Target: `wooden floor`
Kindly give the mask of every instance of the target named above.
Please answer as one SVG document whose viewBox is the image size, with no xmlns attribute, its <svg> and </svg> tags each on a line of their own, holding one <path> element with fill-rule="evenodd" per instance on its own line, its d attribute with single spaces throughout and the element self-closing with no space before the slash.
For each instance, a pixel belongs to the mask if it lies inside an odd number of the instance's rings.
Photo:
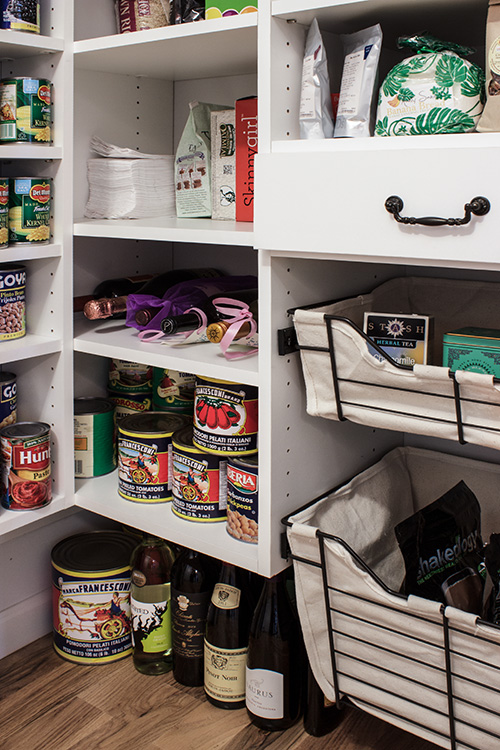
<svg viewBox="0 0 500 750">
<path fill-rule="evenodd" d="M 301 722 L 285 732 L 265 733 L 249 723 L 245 710 L 225 711 L 214 707 L 205 700 L 202 688 L 186 688 L 177 684 L 171 674 L 155 677 L 141 675 L 134 669 L 130 657 L 108 665 L 82 666 L 62 659 L 53 652 L 51 637 L 47 636 L 0 661 L 0 750 L 121 750 L 127 748 L 138 750 L 277 750 L 422 750 L 437 750 L 435 746 L 355 710 L 346 711 L 343 721 L 332 733 L 322 738 L 314 738 L 304 732 Z"/>
</svg>

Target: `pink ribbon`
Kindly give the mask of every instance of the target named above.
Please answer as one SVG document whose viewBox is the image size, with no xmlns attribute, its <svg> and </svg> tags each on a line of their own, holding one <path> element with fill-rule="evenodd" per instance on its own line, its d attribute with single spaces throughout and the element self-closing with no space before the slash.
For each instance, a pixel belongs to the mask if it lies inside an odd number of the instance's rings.
<svg viewBox="0 0 500 750">
<path fill-rule="evenodd" d="M 227 350 L 244 324 L 248 322 L 250 325 L 250 331 L 245 338 L 253 336 L 257 330 L 257 325 L 247 303 L 229 298 L 221 297 L 213 300 L 214 307 L 225 316 L 226 321 L 229 325 L 223 337 L 220 342 L 220 347 L 227 360 L 236 359 L 248 357 L 259 352 L 257 347 L 247 349 L 246 351 L 236 352 L 228 352 Z"/>
</svg>

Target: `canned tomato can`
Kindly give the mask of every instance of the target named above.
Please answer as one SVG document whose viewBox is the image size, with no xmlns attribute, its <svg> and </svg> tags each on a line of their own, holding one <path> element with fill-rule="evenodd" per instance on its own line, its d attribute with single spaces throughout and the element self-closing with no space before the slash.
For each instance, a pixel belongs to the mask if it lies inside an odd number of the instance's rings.
<svg viewBox="0 0 500 750">
<path fill-rule="evenodd" d="M 75 462 L 75 478 L 85 478 L 104 475 L 112 471 L 116 466 L 116 454 L 114 434 L 114 405 L 110 399 L 98 398 L 78 398 L 74 400 L 74 440 Z"/>
<path fill-rule="evenodd" d="M 19 422 L 4 428 L 0 431 L 0 439 L 2 459 L 2 507 L 12 510 L 28 510 L 37 509 L 48 505 L 52 497 L 50 447 L 50 425 L 40 422 Z"/>
<path fill-rule="evenodd" d="M 0 143 L 14 142 L 48 144 L 51 140 L 51 82 L 45 79 L 21 77 L 1 79 L 0 84 Z"/>
<path fill-rule="evenodd" d="M 23 177 L 10 179 L 9 218 L 9 242 L 16 245 L 27 244 L 43 245 L 49 243 L 50 237 L 51 187 L 52 178 Z"/>
<path fill-rule="evenodd" d="M 25 310 L 26 302 L 26 271 L 25 267 L 12 264 L 0 266 L 0 340 L 8 340 L 20 338 L 24 336 L 26 332 Z"/>
<path fill-rule="evenodd" d="M 227 467 L 227 523 L 226 528 L 228 533 L 235 538 L 245 542 L 258 543 L 258 459 L 256 454 L 245 458 L 229 457 Z"/>
<path fill-rule="evenodd" d="M 123 418 L 135 414 L 139 414 L 151 411 L 152 409 L 151 394 L 131 393 L 115 393 L 108 391 L 109 400 L 114 404 L 115 410 L 115 422 L 117 426 Z"/>
<path fill-rule="evenodd" d="M 242 454 L 252 454 L 257 452 L 258 410 L 258 391 L 257 387 L 197 376 L 195 390 L 194 421 L 193 442 L 196 447 L 208 452 L 225 455 Z"/>
<path fill-rule="evenodd" d="M 169 414 L 160 412 L 147 412 L 143 414 L 133 415 L 123 418 L 118 425 L 118 494 L 125 499 L 145 503 L 161 503 L 171 500 L 171 478 L 172 446 L 171 441 L 173 433 L 185 425 L 187 418 L 182 415 Z"/>
<path fill-rule="evenodd" d="M 178 516 L 193 521 L 210 522 L 226 520 L 227 493 L 226 480 L 226 461 L 217 456 L 203 452 L 193 446 L 193 428 L 191 424 L 175 432 L 172 438 L 172 512 Z"/>
<path fill-rule="evenodd" d="M 4 371 L 0 373 L 0 429 L 9 425 L 16 423 L 17 419 L 17 381 L 14 373 Z"/>
<path fill-rule="evenodd" d="M 51 553 L 52 574 L 53 628 L 53 645 L 56 652 L 67 660 L 84 664 L 101 664 L 117 660 L 132 653 L 130 601 L 130 559 L 137 542 L 134 537 L 121 531 L 104 530 L 77 534 L 63 540 L 54 546 Z"/>
<path fill-rule="evenodd" d="M 27 32 L 40 33 L 40 0 L 0 0 L 0 28 L 4 29 Z"/>
<path fill-rule="evenodd" d="M 111 359 L 109 363 L 108 384 L 108 389 L 109 393 L 130 395 L 134 394 L 147 395 L 151 397 L 152 389 L 152 375 L 153 369 L 151 366 L 119 359 Z"/>
<path fill-rule="evenodd" d="M 8 248 L 9 232 L 8 228 L 9 220 L 9 178 L 0 178 L 0 249 Z"/>
<path fill-rule="evenodd" d="M 192 416 L 193 412 L 194 400 L 195 376 L 190 373 L 180 372 L 175 370 L 153 367 L 153 406 L 155 410 L 160 411 L 176 412 L 186 414 Z"/>
</svg>

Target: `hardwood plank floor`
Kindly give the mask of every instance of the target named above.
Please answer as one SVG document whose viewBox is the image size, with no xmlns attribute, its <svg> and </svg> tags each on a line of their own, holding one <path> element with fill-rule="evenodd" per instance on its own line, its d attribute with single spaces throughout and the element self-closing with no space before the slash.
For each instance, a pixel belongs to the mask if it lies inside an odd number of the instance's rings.
<svg viewBox="0 0 500 750">
<path fill-rule="evenodd" d="M 345 711 L 345 717 L 337 728 L 324 738 L 315 738 L 305 733 L 301 721 L 285 732 L 265 733 L 249 723 L 245 710 L 227 711 L 218 709 L 205 700 L 203 688 L 186 688 L 175 682 L 171 673 L 160 677 L 143 676 L 135 670 L 130 657 L 107 665 L 83 666 L 62 659 L 52 650 L 52 636 L 46 636 L 0 661 L 0 750 L 118 750 L 129 747 L 141 750 L 320 750 L 437 750 L 435 746 L 354 709 Z"/>
</svg>

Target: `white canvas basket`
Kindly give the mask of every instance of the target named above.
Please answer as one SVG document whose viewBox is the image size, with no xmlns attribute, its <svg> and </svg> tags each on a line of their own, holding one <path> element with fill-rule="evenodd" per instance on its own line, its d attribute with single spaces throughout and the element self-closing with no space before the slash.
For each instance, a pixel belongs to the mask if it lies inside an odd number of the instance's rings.
<svg viewBox="0 0 500 750">
<path fill-rule="evenodd" d="M 500 449 L 500 383 L 491 375 L 466 371 L 450 373 L 449 369 L 441 366 L 443 333 L 466 326 L 500 329 L 500 284 L 432 278 L 405 277 L 389 280 L 368 294 L 329 304 L 294 310 L 294 319 L 306 388 L 308 414 L 334 419 L 345 419 L 370 426 L 445 438 Z M 429 365 L 399 366 L 389 359 L 380 361 L 370 354 L 366 338 L 362 331 L 364 312 L 375 312 L 428 315 L 434 317 L 434 334 L 430 348 Z"/>
<path fill-rule="evenodd" d="M 287 534 L 294 565 L 298 609 L 308 655 L 316 679 L 326 696 L 334 702 L 346 697 L 368 712 L 439 745 L 454 750 L 497 750 L 500 746 L 500 628 L 469 613 L 416 596 L 407 597 L 398 593 L 404 576 L 404 563 L 394 532 L 394 525 L 435 500 L 463 479 L 477 497 L 481 507 L 483 540 L 488 541 L 490 533 L 500 531 L 500 466 L 416 448 L 398 448 L 340 488 L 287 517 Z"/>
</svg>

